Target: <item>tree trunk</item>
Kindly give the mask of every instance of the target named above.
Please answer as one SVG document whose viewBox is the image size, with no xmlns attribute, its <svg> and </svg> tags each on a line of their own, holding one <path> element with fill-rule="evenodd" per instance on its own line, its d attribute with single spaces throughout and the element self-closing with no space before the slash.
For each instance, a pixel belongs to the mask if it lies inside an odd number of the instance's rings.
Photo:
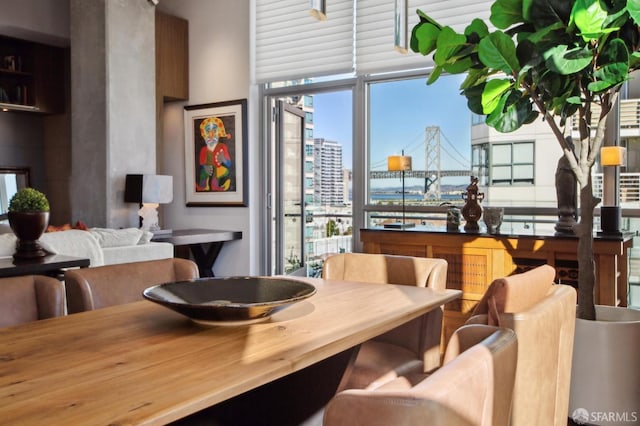
<svg viewBox="0 0 640 426">
<path fill-rule="evenodd" d="M 576 234 L 578 237 L 578 263 L 579 267 L 578 280 L 578 296 L 577 300 L 578 304 L 577 316 L 582 319 L 589 320 L 595 320 L 594 292 L 595 284 L 595 265 L 593 251 L 593 220 L 595 207 L 600 200 L 593 196 L 591 178 L 589 175 L 587 185 L 580 188 L 580 221 L 576 228 Z"/>
</svg>

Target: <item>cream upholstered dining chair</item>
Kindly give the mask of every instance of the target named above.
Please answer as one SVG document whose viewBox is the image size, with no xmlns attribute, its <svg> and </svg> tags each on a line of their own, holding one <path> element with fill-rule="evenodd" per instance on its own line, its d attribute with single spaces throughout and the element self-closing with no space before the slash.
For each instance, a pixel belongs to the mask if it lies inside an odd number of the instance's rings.
<svg viewBox="0 0 640 426">
<path fill-rule="evenodd" d="M 364 388 L 373 382 L 405 374 L 411 371 L 428 372 L 440 366 L 440 345 L 443 311 L 441 307 L 362 344 L 355 361 L 346 374 L 341 389 L 352 388 Z M 393 255 L 356 253 L 343 253 L 330 256 L 324 262 L 322 273 L 324 279 L 396 284 L 424 287 L 440 290 L 446 287 L 447 262 L 443 259 Z"/>
<path fill-rule="evenodd" d="M 337 394 L 325 407 L 323 421 L 324 426 L 430 425 L 437 426 L 508 426 L 516 368 L 518 345 L 515 333 L 510 329 L 481 325 L 468 325 L 456 330 L 450 340 L 442 367 L 413 386 L 405 377 L 399 377 L 380 386 L 363 389 L 348 389 Z"/>
<path fill-rule="evenodd" d="M 69 270 L 64 274 L 67 300 L 67 308 L 69 314 L 102 308 L 110 306 L 143 300 L 142 292 L 145 288 L 166 282 L 191 280 L 199 277 L 197 265 L 191 260 L 179 258 L 166 259 L 116 264 L 97 267 Z"/>
<path fill-rule="evenodd" d="M 525 272 L 494 280 L 480 300 L 467 324 L 488 324 L 513 329 L 517 334 L 519 349 L 513 400 L 512 424 L 517 426 L 536 425 L 567 425 L 568 414 L 570 381 L 576 310 L 576 290 L 571 286 L 554 284 L 555 269 L 548 265 L 542 265 Z"/>
<path fill-rule="evenodd" d="M 65 293 L 63 283 L 55 278 L 39 275 L 29 275 L 0 279 L 0 327 L 4 327 L 39 320 L 61 316 L 65 315 Z"/>
</svg>

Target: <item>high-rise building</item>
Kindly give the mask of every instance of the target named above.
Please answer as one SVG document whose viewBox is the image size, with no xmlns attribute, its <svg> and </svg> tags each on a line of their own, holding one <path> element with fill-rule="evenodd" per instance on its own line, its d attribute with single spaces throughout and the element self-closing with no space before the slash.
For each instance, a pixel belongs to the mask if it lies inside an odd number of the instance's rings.
<svg viewBox="0 0 640 426">
<path fill-rule="evenodd" d="M 314 201 L 320 205 L 343 205 L 345 198 L 343 180 L 342 153 L 342 146 L 339 142 L 327 140 L 323 138 L 314 138 Z"/>
</svg>

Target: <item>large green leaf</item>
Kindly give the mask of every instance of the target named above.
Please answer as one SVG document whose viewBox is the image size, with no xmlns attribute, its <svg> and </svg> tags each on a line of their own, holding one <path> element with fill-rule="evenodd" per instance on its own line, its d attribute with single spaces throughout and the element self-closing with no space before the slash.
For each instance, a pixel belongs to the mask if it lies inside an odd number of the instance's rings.
<svg viewBox="0 0 640 426">
<path fill-rule="evenodd" d="M 520 64 L 525 65 L 531 66 L 535 66 L 541 63 L 545 59 L 539 54 L 538 47 L 534 43 L 524 40 L 517 45 L 516 51 L 516 55 Z"/>
<path fill-rule="evenodd" d="M 598 37 L 602 30 L 603 24 L 608 15 L 607 11 L 602 7 L 600 0 L 575 0 L 571 13 L 570 24 L 575 24 L 580 31 L 582 36 L 585 41 Z"/>
<path fill-rule="evenodd" d="M 428 80 L 427 81 L 427 85 L 431 85 L 432 84 L 438 79 L 444 69 L 440 66 L 435 65 L 435 67 L 429 76 Z"/>
<path fill-rule="evenodd" d="M 503 133 L 509 133 L 518 129 L 524 125 L 533 121 L 537 115 L 537 112 L 533 111 L 530 100 L 526 97 L 522 97 L 520 91 L 514 90 L 503 93 L 498 105 L 492 113 L 487 116 L 486 124 Z"/>
<path fill-rule="evenodd" d="M 464 72 L 468 70 L 473 65 L 473 61 L 471 61 L 471 58 L 467 56 L 467 57 L 463 58 L 453 61 L 449 61 L 443 64 L 442 67 L 447 72 L 450 74 L 459 74 Z"/>
<path fill-rule="evenodd" d="M 461 49 L 465 47 L 466 41 L 466 35 L 456 33 L 451 27 L 444 27 L 440 33 L 437 40 L 437 49 L 434 55 L 434 60 L 436 64 L 442 66 Z"/>
<path fill-rule="evenodd" d="M 423 55 L 427 55 L 436 49 L 436 45 L 438 37 L 441 31 L 433 25 L 428 23 L 424 23 L 415 27 L 412 33 L 412 40 L 411 47 L 415 52 L 419 52 Z M 415 47 L 413 41 L 417 40 L 417 44 Z"/>
<path fill-rule="evenodd" d="M 465 72 L 473 65 L 472 59 L 468 55 L 466 57 L 448 61 L 442 65 L 445 71 L 451 74 L 457 74 Z"/>
<path fill-rule="evenodd" d="M 572 5 L 572 1 L 562 0 L 531 0 L 529 6 L 529 21 L 534 23 L 538 29 L 559 22 L 566 24 L 570 21 L 569 20 Z"/>
<path fill-rule="evenodd" d="M 481 115 L 485 115 L 483 111 L 482 104 L 482 96 L 484 89 L 485 85 L 484 83 L 476 86 L 471 87 L 462 91 L 463 95 L 467 98 L 467 106 L 470 111 L 476 114 Z"/>
<path fill-rule="evenodd" d="M 627 5 L 626 7 L 629 14 L 632 19 L 636 24 L 636 25 L 640 25 L 640 0 L 627 0 Z"/>
<path fill-rule="evenodd" d="M 533 0 L 523 0 L 522 3 L 522 14 L 524 21 L 529 22 L 530 22 L 531 18 L 531 14 L 530 11 L 532 4 Z"/>
<path fill-rule="evenodd" d="M 466 78 L 460 86 L 460 89 L 465 90 L 477 85 L 485 81 L 487 77 L 487 72 L 485 68 L 480 69 L 476 69 L 470 68 Z"/>
<path fill-rule="evenodd" d="M 439 29 L 443 29 L 442 28 L 441 24 L 440 24 L 432 18 L 423 12 L 422 10 L 418 9 L 416 12 L 420 19 L 421 24 L 422 23 L 429 23 L 435 26 Z"/>
<path fill-rule="evenodd" d="M 541 28 L 535 32 L 527 35 L 525 39 L 533 43 L 539 43 L 543 41 L 547 41 L 552 43 L 557 44 L 558 40 L 558 35 L 553 33 L 559 30 L 564 30 L 566 28 L 564 24 L 565 23 L 557 22 L 548 26 Z"/>
<path fill-rule="evenodd" d="M 485 22 L 477 18 L 476 18 L 465 28 L 464 35 L 470 36 L 475 33 L 479 38 L 485 37 L 490 34 L 487 26 Z"/>
<path fill-rule="evenodd" d="M 482 93 L 482 108 L 483 114 L 491 114 L 498 105 L 504 93 L 508 91 L 512 85 L 511 81 L 507 79 L 492 79 L 487 82 Z"/>
<path fill-rule="evenodd" d="M 497 31 L 480 40 L 478 52 L 480 60 L 488 67 L 500 70 L 508 74 L 519 71 L 520 67 L 516 54 L 515 44 L 512 39 L 501 31 Z"/>
<path fill-rule="evenodd" d="M 631 69 L 636 69 L 640 67 L 640 52 L 633 52 L 630 56 L 630 60 L 629 65 Z"/>
<path fill-rule="evenodd" d="M 629 71 L 629 53 L 626 46 L 622 40 L 618 39 L 613 39 L 605 47 L 598 57 L 597 66 L 593 74 L 596 81 L 592 82 L 588 85 L 588 89 L 594 92 L 601 92 L 624 82 L 627 78 Z"/>
<path fill-rule="evenodd" d="M 554 72 L 565 75 L 576 73 L 586 68 L 591 62 L 594 56 L 587 46 L 570 49 L 565 45 L 558 45 L 542 53 L 547 67 Z"/>
<path fill-rule="evenodd" d="M 498 28 L 505 29 L 516 23 L 523 22 L 522 11 L 523 9 L 522 4 L 522 0 L 496 0 L 491 7 L 490 22 Z"/>
</svg>

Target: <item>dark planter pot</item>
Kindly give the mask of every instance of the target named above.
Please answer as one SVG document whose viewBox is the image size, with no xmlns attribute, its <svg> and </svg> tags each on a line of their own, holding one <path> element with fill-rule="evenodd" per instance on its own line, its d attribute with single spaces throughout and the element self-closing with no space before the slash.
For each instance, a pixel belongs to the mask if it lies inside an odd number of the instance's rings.
<svg viewBox="0 0 640 426">
<path fill-rule="evenodd" d="M 31 259 L 46 256 L 47 254 L 38 243 L 38 239 L 43 234 L 47 227 L 49 219 L 49 212 L 9 212 L 8 217 L 10 226 L 17 238 L 16 251 L 13 257 L 16 259 Z"/>
</svg>

